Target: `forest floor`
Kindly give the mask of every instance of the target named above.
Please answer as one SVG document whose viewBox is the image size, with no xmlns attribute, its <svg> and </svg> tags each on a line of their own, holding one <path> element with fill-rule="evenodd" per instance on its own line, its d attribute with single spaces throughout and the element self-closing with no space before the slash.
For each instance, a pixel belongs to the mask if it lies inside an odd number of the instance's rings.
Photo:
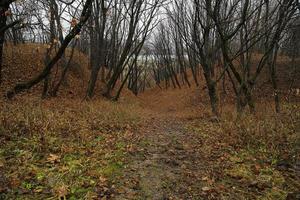
<svg viewBox="0 0 300 200">
<path fill-rule="evenodd" d="M 223 118 L 219 121 L 209 115 L 209 109 L 202 108 L 198 105 L 202 110 L 201 115 L 191 103 L 196 99 L 186 92 L 171 91 L 164 95 L 154 94 L 143 98 L 148 115 L 142 115 L 145 120 L 143 127 L 140 140 L 136 143 L 137 149 L 135 153 L 129 157 L 129 163 L 126 168 L 119 184 L 116 199 L 149 199 L 158 200 L 171 199 L 262 199 L 299 199 L 300 190 L 299 135 L 300 131 L 299 104 L 284 105 L 284 113 L 280 116 L 265 114 L 271 113 L 269 103 L 260 105 L 258 113 L 254 116 L 247 114 L 238 120 L 232 112 L 234 107 L 225 105 Z"/>
<path fill-rule="evenodd" d="M 39 200 L 65 199 L 72 200 L 84 199 L 151 200 L 167 200 L 222 199 L 226 200 L 253 199 L 270 200 L 299 199 L 300 185 L 300 97 L 293 97 L 289 103 L 282 97 L 282 112 L 278 114 L 274 113 L 272 98 L 262 94 L 268 93 L 257 91 L 261 96 L 257 98 L 256 113 L 251 115 L 247 110 L 242 116 L 236 117 L 234 101 L 230 95 L 219 96 L 221 118 L 217 120 L 211 116 L 207 92 L 204 88 L 189 88 L 162 90 L 156 88 L 150 89 L 136 97 L 126 90 L 119 102 L 110 102 L 97 96 L 91 101 L 83 101 L 80 97 L 84 96 L 84 76 L 88 74 L 87 69 L 78 67 L 71 70 L 68 83 L 62 90 L 57 98 L 40 99 L 41 86 L 34 88 L 29 94 L 21 95 L 12 101 L 7 101 L 1 97 L 18 81 L 27 80 L 43 67 L 43 54 L 32 52 L 34 48 L 30 45 L 25 47 L 15 47 L 5 54 L 4 73 L 5 81 L 0 90 L 0 199 Z M 86 59 L 75 59 L 82 61 L 78 66 L 87 66 Z M 77 58 L 85 58 L 80 53 Z"/>
<path fill-rule="evenodd" d="M 137 199 L 161 200 L 166 199 L 262 199 L 271 200 L 296 199 L 300 191 L 300 165 L 299 161 L 300 127 L 300 105 L 298 100 L 292 103 L 282 102 L 282 114 L 275 114 L 269 102 L 258 102 L 256 114 L 252 115 L 247 112 L 239 118 L 236 117 L 234 105 L 228 104 L 222 105 L 220 121 L 211 117 L 207 99 L 200 97 L 198 88 L 185 90 L 149 91 L 139 97 L 127 97 L 116 103 L 98 99 L 88 102 L 82 100 L 59 98 L 44 100 L 34 97 L 21 97 L 11 102 L 2 101 L 0 113 L 1 124 L 0 151 L 0 199 L 79 199 Z"/>
</svg>

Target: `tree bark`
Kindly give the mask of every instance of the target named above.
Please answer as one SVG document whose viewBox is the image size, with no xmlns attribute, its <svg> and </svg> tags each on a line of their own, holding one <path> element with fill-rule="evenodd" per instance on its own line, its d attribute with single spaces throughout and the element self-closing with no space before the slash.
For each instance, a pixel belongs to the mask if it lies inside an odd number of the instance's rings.
<svg viewBox="0 0 300 200">
<path fill-rule="evenodd" d="M 7 25 L 6 23 L 7 19 L 6 12 L 9 8 L 10 4 L 14 2 L 16 0 L 1 0 L 0 3 L 0 85 L 1 85 L 3 77 L 2 78 L 3 60 L 3 56 L 5 37 L 5 31 L 10 28 L 19 23 L 20 21 L 21 20 L 17 20 Z"/>
<path fill-rule="evenodd" d="M 96 59 L 96 61 L 92 66 L 89 83 L 88 82 L 87 95 L 88 98 L 92 98 L 94 94 L 94 91 L 98 77 L 99 71 L 102 66 L 103 68 L 104 62 L 104 49 L 103 51 L 104 45 L 104 34 L 106 22 L 107 7 L 106 9 L 105 5 L 104 0 L 101 1 L 101 14 L 102 21 L 101 25 L 98 23 L 96 23 L 96 28 L 99 30 L 95 33 L 96 35 L 96 44 L 95 41 L 91 41 L 91 45 L 96 45 L 96 55 L 95 52 L 91 52 L 95 57 L 92 56 L 91 59 Z M 96 14 L 96 18 L 98 18 L 99 11 L 97 11 Z M 100 6 L 100 5 L 96 5 L 99 6 Z"/>
<path fill-rule="evenodd" d="M 2 71 L 3 65 L 2 67 L 3 63 L 3 52 L 5 36 L 5 30 L 1 31 L 0 32 L 0 85 L 2 82 Z M 7 18 L 5 14 L 6 11 L 8 10 L 9 4 L 7 5 L 0 5 L 0 25 L 1 29 L 6 26 L 6 22 Z"/>
</svg>

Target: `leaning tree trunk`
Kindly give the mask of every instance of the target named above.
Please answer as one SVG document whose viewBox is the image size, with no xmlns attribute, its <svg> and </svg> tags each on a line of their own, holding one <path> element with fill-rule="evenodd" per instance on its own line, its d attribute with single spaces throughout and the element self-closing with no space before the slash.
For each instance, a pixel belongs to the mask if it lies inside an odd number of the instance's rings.
<svg viewBox="0 0 300 200">
<path fill-rule="evenodd" d="M 7 99 L 11 99 L 16 95 L 20 93 L 30 89 L 35 85 L 39 83 L 47 77 L 50 73 L 52 69 L 62 56 L 64 54 L 65 50 L 74 37 L 78 34 L 79 34 L 83 26 L 86 22 L 90 16 L 91 12 L 91 9 L 93 0 L 87 0 L 84 5 L 82 13 L 80 18 L 80 22 L 76 25 L 75 26 L 65 38 L 61 46 L 56 54 L 52 59 L 45 67 L 43 71 L 37 76 L 31 80 L 27 82 L 16 84 L 14 88 L 7 92 Z"/>
</svg>

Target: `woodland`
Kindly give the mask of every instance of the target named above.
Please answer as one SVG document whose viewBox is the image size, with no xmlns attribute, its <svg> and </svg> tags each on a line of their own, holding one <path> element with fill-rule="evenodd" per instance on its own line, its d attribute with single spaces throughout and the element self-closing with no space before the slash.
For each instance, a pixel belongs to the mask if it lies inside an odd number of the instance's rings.
<svg viewBox="0 0 300 200">
<path fill-rule="evenodd" d="M 300 0 L 0 0 L 0 200 L 58 200 L 203 200 L 300 200 Z"/>
</svg>

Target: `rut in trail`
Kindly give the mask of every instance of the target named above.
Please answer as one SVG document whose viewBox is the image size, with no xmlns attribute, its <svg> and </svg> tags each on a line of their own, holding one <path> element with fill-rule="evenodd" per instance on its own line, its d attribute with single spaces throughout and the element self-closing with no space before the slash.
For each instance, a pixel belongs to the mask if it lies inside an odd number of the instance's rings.
<svg viewBox="0 0 300 200">
<path fill-rule="evenodd" d="M 199 143 L 191 138 L 190 135 L 184 127 L 183 123 L 173 121 L 169 122 L 164 122 L 154 121 L 146 127 L 146 132 L 144 137 L 140 143 L 141 151 L 131 158 L 132 161 L 127 168 L 122 181 L 123 186 L 119 195 L 117 195 L 116 199 L 147 199 L 152 200 L 175 199 L 197 199 L 202 194 L 195 193 L 195 191 L 201 192 L 201 178 L 196 177 L 201 177 L 205 166 L 201 165 L 201 155 L 198 151 L 194 151 L 198 148 Z"/>
</svg>

